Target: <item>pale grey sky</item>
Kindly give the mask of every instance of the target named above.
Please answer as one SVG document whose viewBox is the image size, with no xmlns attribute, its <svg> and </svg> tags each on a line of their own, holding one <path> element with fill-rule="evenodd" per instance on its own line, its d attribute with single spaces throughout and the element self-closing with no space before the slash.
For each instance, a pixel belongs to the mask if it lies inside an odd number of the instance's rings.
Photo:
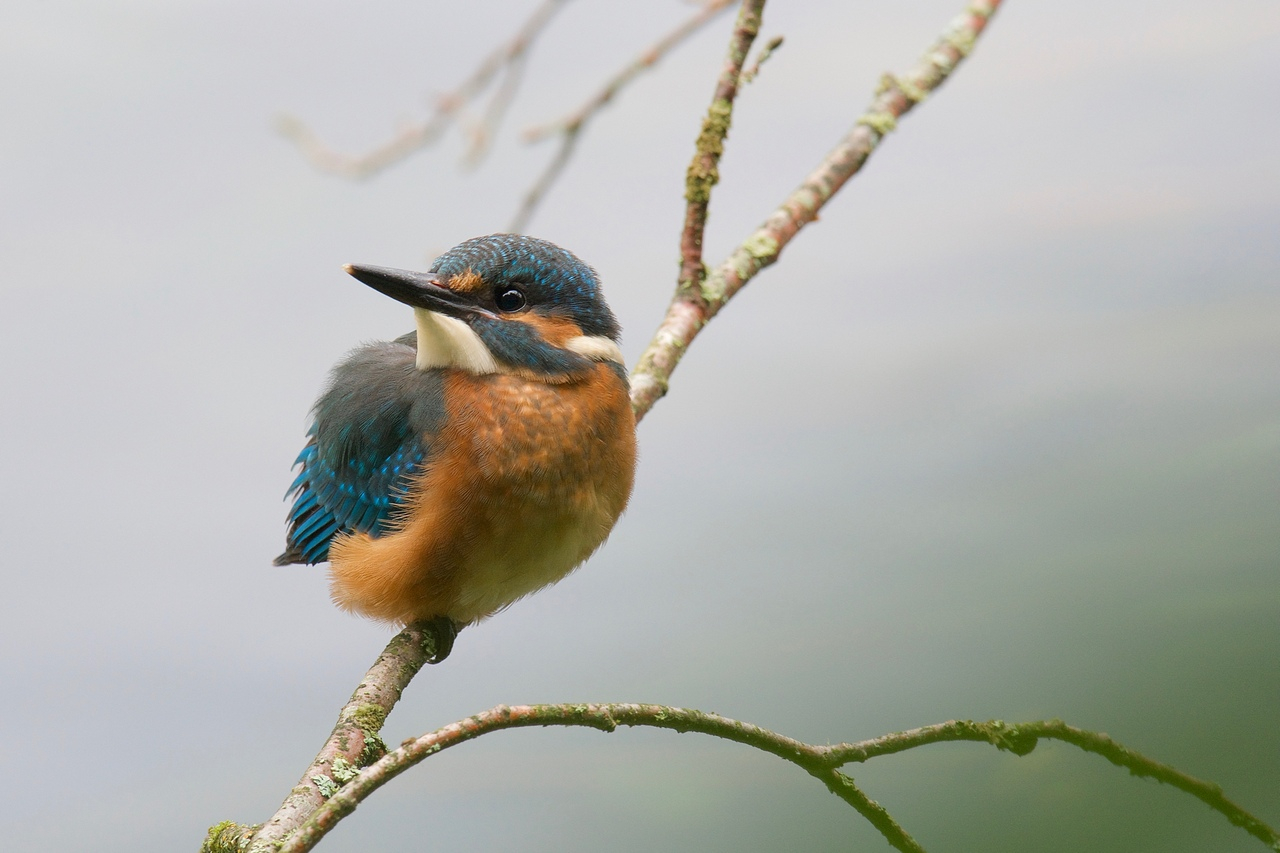
<svg viewBox="0 0 1280 853">
<path fill-rule="evenodd" d="M 1280 201 L 1280 8 L 1271 0 L 1009 3 L 958 76 L 905 120 L 855 181 L 699 339 L 642 429 L 638 491 L 609 544 L 576 575 L 462 635 L 450 661 L 421 675 L 387 726 L 389 743 L 501 702 L 639 700 L 711 709 L 817 741 L 854 739 L 955 717 L 1066 718 L 1218 782 L 1247 809 L 1280 824 Z M 326 371 L 352 345 L 408 330 L 408 311 L 341 274 L 347 261 L 413 267 L 468 236 L 500 230 L 552 148 L 519 144 L 517 130 L 569 111 L 616 67 L 690 11 L 685 4 L 593 0 L 572 2 L 536 49 L 502 141 L 480 170 L 459 171 L 462 137 L 358 185 L 313 173 L 269 127 L 279 110 L 297 113 L 342 147 L 368 147 L 425 109 L 521 20 L 532 1 L 315 3 L 9 0 L 0 7 L 0 288 L 0 531 L 6 544 L 0 605 L 0 803 L 6 850 L 194 850 L 208 824 L 269 817 L 331 727 L 334 715 L 390 633 L 330 606 L 323 569 L 271 567 L 282 541 L 289 470 Z M 873 831 L 795 768 L 732 746 L 669 733 L 520 731 L 470 744 L 398 779 L 324 842 L 323 850 L 882 850 Z M 1249 851 L 1257 844 L 1194 801 L 1065 748 L 1046 746 L 1024 759 L 961 744 L 873 762 L 855 775 L 929 850 Z M 568 247 L 600 269 L 633 361 L 665 309 L 675 274 L 683 173 L 730 26 L 725 18 L 624 93 L 585 133 L 577 158 L 529 229 Z M 954 0 L 772 2 L 763 29 L 788 40 L 740 100 L 707 235 L 713 261 L 762 219 L 854 121 L 883 71 L 907 67 L 962 5 Z"/>
</svg>

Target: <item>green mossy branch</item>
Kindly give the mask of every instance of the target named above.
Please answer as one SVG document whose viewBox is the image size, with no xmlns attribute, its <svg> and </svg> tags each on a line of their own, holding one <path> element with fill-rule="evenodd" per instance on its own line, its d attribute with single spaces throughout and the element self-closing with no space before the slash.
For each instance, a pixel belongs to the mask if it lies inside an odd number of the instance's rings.
<svg viewBox="0 0 1280 853">
<path fill-rule="evenodd" d="M 695 144 L 697 154 L 687 169 L 685 200 L 692 204 L 706 204 L 710 201 L 712 187 L 719 181 L 718 162 L 724 151 L 724 143 L 731 125 L 732 117 L 732 103 L 725 99 L 718 99 L 711 104 Z"/>
<path fill-rule="evenodd" d="M 677 285 L 678 291 L 686 298 L 697 302 L 701 300 L 699 289 L 707 273 L 702 260 L 702 246 L 712 189 L 719 180 L 719 162 L 724 150 L 724 142 L 731 127 L 734 101 L 739 90 L 745 62 L 761 25 L 764 0 L 743 0 L 730 41 L 724 65 L 717 81 L 714 93 L 695 143 L 695 151 L 686 172 L 686 214 L 681 236 L 681 265 Z"/>
<path fill-rule="evenodd" d="M 231 821 L 223 821 L 209 828 L 207 835 L 200 848 L 200 853 L 243 853 L 248 850 L 252 836 L 261 828 L 261 824 L 250 826 L 237 824 Z"/>
</svg>

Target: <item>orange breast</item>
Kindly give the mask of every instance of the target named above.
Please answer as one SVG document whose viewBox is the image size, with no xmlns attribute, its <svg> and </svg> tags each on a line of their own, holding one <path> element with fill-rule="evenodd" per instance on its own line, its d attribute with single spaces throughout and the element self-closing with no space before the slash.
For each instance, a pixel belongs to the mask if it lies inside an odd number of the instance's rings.
<svg viewBox="0 0 1280 853">
<path fill-rule="evenodd" d="M 505 374 L 479 376 L 452 370 L 445 375 L 446 425 L 432 443 L 432 459 L 411 489 L 402 516 L 377 540 L 361 533 L 335 540 L 330 550 L 333 598 L 340 606 L 377 619 L 401 623 L 442 615 L 463 623 L 477 621 L 568 574 L 603 542 L 629 499 L 635 467 L 634 419 L 625 385 L 609 366 L 600 363 L 585 380 L 553 385 Z"/>
</svg>

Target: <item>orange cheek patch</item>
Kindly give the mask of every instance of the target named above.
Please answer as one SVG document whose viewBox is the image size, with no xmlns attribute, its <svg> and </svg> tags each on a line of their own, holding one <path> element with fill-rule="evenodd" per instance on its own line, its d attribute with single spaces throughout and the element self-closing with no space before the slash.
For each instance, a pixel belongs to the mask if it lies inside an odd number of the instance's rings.
<svg viewBox="0 0 1280 853">
<path fill-rule="evenodd" d="M 562 347 L 568 341 L 583 334 L 579 326 L 571 320 L 563 317 L 541 315 L 532 313 L 527 313 L 508 318 L 512 321 L 524 323 L 536 329 L 544 340 L 553 346 Z"/>
<path fill-rule="evenodd" d="M 454 276 L 448 282 L 448 289 L 460 293 L 473 294 L 483 289 L 485 285 L 482 277 L 470 269 L 464 272 Z"/>
</svg>

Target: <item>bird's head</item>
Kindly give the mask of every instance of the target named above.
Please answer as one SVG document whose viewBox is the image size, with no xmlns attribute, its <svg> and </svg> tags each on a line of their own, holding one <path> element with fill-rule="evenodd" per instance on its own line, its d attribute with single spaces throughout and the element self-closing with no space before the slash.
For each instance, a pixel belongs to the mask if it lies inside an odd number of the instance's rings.
<svg viewBox="0 0 1280 853">
<path fill-rule="evenodd" d="M 453 367 L 476 373 L 514 372 L 554 381 L 567 381 L 590 370 L 597 361 L 623 362 L 618 346 L 619 326 L 603 297 L 596 273 L 575 255 L 547 241 L 519 235 L 497 234 L 465 241 L 437 258 L 426 273 L 363 265 L 347 265 L 347 272 L 367 285 L 414 308 L 417 324 L 418 369 Z"/>
</svg>

